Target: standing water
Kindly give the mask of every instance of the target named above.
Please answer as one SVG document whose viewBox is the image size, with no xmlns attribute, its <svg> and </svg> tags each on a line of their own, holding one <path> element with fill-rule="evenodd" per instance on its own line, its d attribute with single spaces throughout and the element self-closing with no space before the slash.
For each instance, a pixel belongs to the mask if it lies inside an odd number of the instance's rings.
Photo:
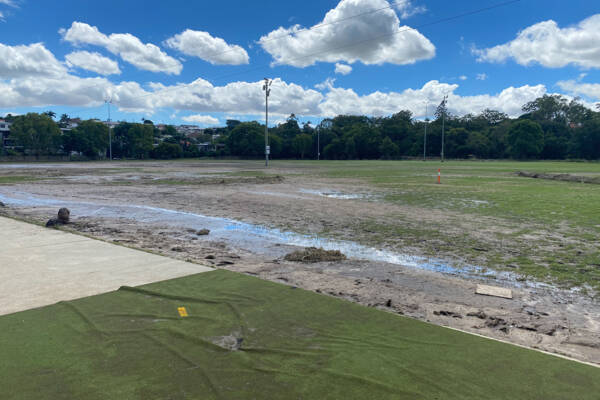
<svg viewBox="0 0 600 400">
<path fill-rule="evenodd" d="M 14 192 L 9 195 L 0 192 L 0 201 L 11 207 L 69 207 L 73 216 L 82 217 L 122 218 L 149 224 L 159 224 L 184 229 L 211 229 L 210 240 L 223 241 L 233 248 L 245 250 L 257 254 L 281 258 L 287 251 L 282 245 L 302 247 L 320 247 L 326 250 L 339 250 L 349 258 L 389 263 L 403 267 L 414 268 L 471 278 L 484 277 L 507 280 L 515 284 L 517 276 L 513 273 L 495 271 L 476 266 L 452 266 L 441 260 L 414 256 L 366 246 L 350 241 L 337 240 L 311 235 L 305 235 L 224 218 L 212 217 L 199 214 L 143 205 L 119 205 L 36 197 L 28 193 Z"/>
</svg>

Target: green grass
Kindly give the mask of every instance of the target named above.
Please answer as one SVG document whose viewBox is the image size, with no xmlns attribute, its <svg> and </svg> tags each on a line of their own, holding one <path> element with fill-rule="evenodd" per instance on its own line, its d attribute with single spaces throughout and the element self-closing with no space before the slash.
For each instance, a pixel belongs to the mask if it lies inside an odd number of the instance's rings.
<svg viewBox="0 0 600 400">
<path fill-rule="evenodd" d="M 600 294 L 600 251 L 597 241 L 600 231 L 600 185 L 516 177 L 516 171 L 524 171 L 592 176 L 600 176 L 600 163 L 594 162 L 451 161 L 443 163 L 431 161 L 275 161 L 272 166 L 296 173 L 300 171 L 306 176 L 353 183 L 358 192 L 372 191 L 385 202 L 405 207 L 407 213 L 428 214 L 428 210 L 435 211 L 438 216 L 425 222 L 399 214 L 389 216 L 388 221 L 363 219 L 352 228 L 355 233 L 354 239 L 364 244 L 397 248 L 418 248 L 422 254 L 460 260 L 500 270 L 509 270 L 530 278 L 550 282 L 564 287 L 589 286 Z M 472 222 L 457 233 L 455 227 L 467 219 Z M 442 185 L 436 184 L 438 167 L 442 169 Z M 486 232 L 489 223 L 502 228 L 492 232 Z M 336 237 L 336 231 L 319 233 Z M 492 222 L 484 220 L 484 216 L 492 218 Z M 519 268 L 506 267 L 513 263 Z M 484 253 L 474 249 L 485 248 Z M 345 230 L 339 238 L 344 238 Z"/>
<path fill-rule="evenodd" d="M 337 299 L 221 270 L 134 288 L 123 288 L 114 292 L 0 317 L 0 377 L 0 398 L 5 399 L 268 399 L 546 399 L 596 399 L 600 389 L 600 369 L 364 307 Z M 243 339 L 237 352 L 215 344 L 228 334 Z M 177 307 L 186 307 L 189 317 L 180 318 Z"/>
<path fill-rule="evenodd" d="M 0 176 L 0 185 L 5 184 L 14 184 L 28 182 L 39 180 L 40 179 L 32 176 Z"/>
<path fill-rule="evenodd" d="M 566 221 L 570 225 L 597 229 L 600 233 L 600 214 L 597 207 L 600 202 L 600 185 L 585 184 L 517 177 L 513 173 L 523 170 L 538 172 L 600 175 L 600 163 L 548 162 L 464 162 L 451 161 L 443 163 L 435 162 L 404 161 L 400 162 L 366 161 L 326 162 L 320 172 L 325 177 L 358 179 L 389 192 L 385 200 L 396 203 L 441 209 L 446 209 L 518 220 L 527 219 L 537 223 L 554 224 Z M 442 169 L 442 185 L 436 185 L 438 167 Z"/>
</svg>

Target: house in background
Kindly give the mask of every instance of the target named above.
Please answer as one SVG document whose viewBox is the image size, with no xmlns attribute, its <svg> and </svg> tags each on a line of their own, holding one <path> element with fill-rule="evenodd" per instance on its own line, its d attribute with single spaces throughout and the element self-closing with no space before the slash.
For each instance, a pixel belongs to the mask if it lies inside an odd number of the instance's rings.
<svg viewBox="0 0 600 400">
<path fill-rule="evenodd" d="M 0 119 L 0 147 L 2 147 L 2 149 L 9 147 L 9 140 L 8 138 L 10 134 L 10 129 L 11 123 L 3 119 Z"/>
</svg>

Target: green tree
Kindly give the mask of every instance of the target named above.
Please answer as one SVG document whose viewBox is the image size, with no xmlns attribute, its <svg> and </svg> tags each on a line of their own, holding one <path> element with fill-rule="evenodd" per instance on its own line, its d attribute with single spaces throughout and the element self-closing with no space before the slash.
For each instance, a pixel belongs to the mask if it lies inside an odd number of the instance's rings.
<svg viewBox="0 0 600 400">
<path fill-rule="evenodd" d="M 544 146 L 544 138 L 543 131 L 540 125 L 536 122 L 525 119 L 515 121 L 510 129 L 507 136 L 509 147 L 509 151 L 512 157 L 518 159 L 536 158 L 541 152 Z"/>
<path fill-rule="evenodd" d="M 237 126 L 242 123 L 241 121 L 237 120 L 227 119 L 226 121 L 226 125 L 229 130 L 231 130 L 235 128 Z"/>
<path fill-rule="evenodd" d="M 324 147 L 323 152 L 324 157 L 328 159 L 340 159 L 345 158 L 345 143 L 341 139 L 336 137 L 336 138 L 332 139 L 331 142 Z"/>
<path fill-rule="evenodd" d="M 594 118 L 596 119 L 586 121 L 581 128 L 576 129 L 573 138 L 573 155 L 578 158 L 593 159 L 600 159 L 600 118 Z"/>
<path fill-rule="evenodd" d="M 153 148 L 154 136 L 154 132 L 153 125 L 147 124 L 134 124 L 129 130 L 128 135 L 130 149 L 129 147 L 129 152 L 132 157 L 140 159 L 148 158 L 150 152 Z"/>
<path fill-rule="evenodd" d="M 302 132 L 299 126 L 297 119 L 292 113 L 285 123 L 281 124 L 277 127 L 275 131 L 278 136 L 282 139 L 282 152 L 281 156 L 285 158 L 295 157 L 296 154 L 293 141 L 295 140 L 293 139 L 302 133 Z"/>
<path fill-rule="evenodd" d="M 182 147 L 178 144 L 163 142 L 156 147 L 152 150 L 151 154 L 152 158 L 162 159 L 166 159 L 181 158 L 183 155 L 183 151 Z"/>
<path fill-rule="evenodd" d="M 310 152 L 312 147 L 312 136 L 304 133 L 297 136 L 293 138 L 292 144 L 295 154 L 304 160 L 304 156 Z"/>
<path fill-rule="evenodd" d="M 357 155 L 356 144 L 356 143 L 353 136 L 349 135 L 346 137 L 343 158 L 350 159 L 355 159 Z"/>
<path fill-rule="evenodd" d="M 490 125 L 496 125 L 500 123 L 509 119 L 508 115 L 504 113 L 494 110 L 489 109 L 485 109 L 478 117 L 482 118 L 483 119 Z"/>
<path fill-rule="evenodd" d="M 380 152 L 382 156 L 382 158 L 387 159 L 393 159 L 397 157 L 399 153 L 399 146 L 392 142 L 392 141 L 389 137 L 385 137 L 382 142 L 380 146 Z"/>
<path fill-rule="evenodd" d="M 105 156 L 109 145 L 109 131 L 107 126 L 99 122 L 91 120 L 87 120 L 78 125 L 75 129 L 63 135 L 63 149 L 68 152 L 75 151 L 84 155 L 90 158 L 97 158 Z"/>
<path fill-rule="evenodd" d="M 60 128 L 67 128 L 68 125 L 70 121 L 70 118 L 68 114 L 62 114 L 58 124 Z"/>
<path fill-rule="evenodd" d="M 264 126 L 262 126 L 256 122 L 244 122 L 239 124 L 231 131 L 226 140 L 226 144 L 231 154 L 235 156 L 258 157 L 264 155 Z"/>
<path fill-rule="evenodd" d="M 38 156 L 44 154 L 51 154 L 56 153 L 60 146 L 61 139 L 60 130 L 57 124 L 47 114 L 28 113 L 27 115 L 15 117 L 10 129 L 10 136 L 12 141 L 18 146 L 23 147 L 24 151 Z"/>
<path fill-rule="evenodd" d="M 360 159 L 376 159 L 380 158 L 379 148 L 381 143 L 381 136 L 379 130 L 373 127 L 356 124 L 352 128 L 347 134 L 353 136 L 356 146 L 356 156 Z"/>
<path fill-rule="evenodd" d="M 469 132 L 469 135 L 467 143 L 467 155 L 473 155 L 479 158 L 485 158 L 489 157 L 490 149 L 490 143 L 488 137 L 480 132 Z"/>
<path fill-rule="evenodd" d="M 545 95 L 525 104 L 522 109 L 532 119 L 538 121 L 553 121 L 563 123 L 567 123 L 567 112 L 569 107 L 566 99 L 561 95 Z"/>
<path fill-rule="evenodd" d="M 453 128 L 449 130 L 446 134 L 445 141 L 445 154 L 450 158 L 466 158 L 468 154 L 468 150 L 467 144 L 469 136 L 469 132 L 464 128 Z"/>
</svg>

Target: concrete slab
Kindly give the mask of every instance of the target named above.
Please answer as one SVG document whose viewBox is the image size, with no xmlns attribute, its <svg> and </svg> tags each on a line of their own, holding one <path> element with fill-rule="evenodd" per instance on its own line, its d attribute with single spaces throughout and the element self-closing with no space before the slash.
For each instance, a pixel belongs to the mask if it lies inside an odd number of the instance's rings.
<svg viewBox="0 0 600 400">
<path fill-rule="evenodd" d="M 491 296 L 509 299 L 513 298 L 512 290 L 505 288 L 497 287 L 486 285 L 478 284 L 476 288 L 476 294 Z"/>
<path fill-rule="evenodd" d="M 213 270 L 196 264 L 188 263 L 72 234 L 0 217 L 0 315 L 3 315 L 56 303 L 63 300 L 70 300 L 115 290 L 122 286 L 135 286 Z"/>
</svg>

